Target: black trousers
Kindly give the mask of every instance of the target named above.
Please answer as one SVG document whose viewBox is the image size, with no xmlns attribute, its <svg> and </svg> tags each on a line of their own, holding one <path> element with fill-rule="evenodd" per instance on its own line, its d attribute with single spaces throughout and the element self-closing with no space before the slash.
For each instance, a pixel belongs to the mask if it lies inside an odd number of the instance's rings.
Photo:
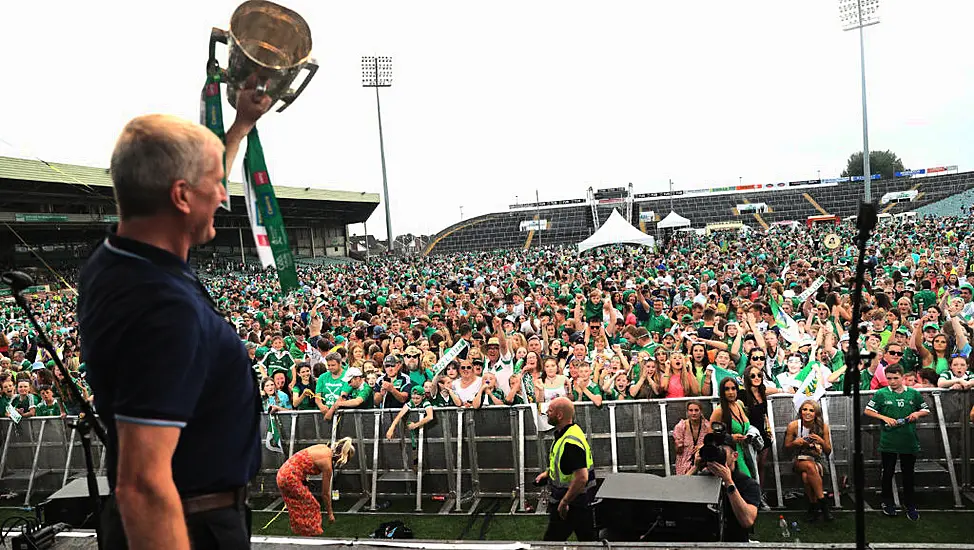
<svg viewBox="0 0 974 550">
<path fill-rule="evenodd" d="M 883 452 L 881 453 L 882 467 L 882 499 L 884 504 L 892 505 L 894 502 L 892 484 L 894 476 L 897 459 L 899 459 L 902 477 L 902 481 L 904 496 L 904 504 L 907 506 L 915 506 L 914 489 L 914 474 L 916 458 L 916 454 L 902 454 Z"/>
<path fill-rule="evenodd" d="M 563 520 L 558 513 L 557 503 L 549 503 L 549 522 L 543 538 L 544 541 L 567 541 L 570 535 L 574 532 L 578 541 L 597 541 L 597 535 L 594 524 L 594 518 L 592 510 L 585 502 L 569 505 L 567 517 Z"/>
<path fill-rule="evenodd" d="M 251 512 L 249 507 L 243 504 L 237 507 L 221 508 L 187 516 L 186 522 L 192 550 L 234 550 L 250 548 Z M 102 547 L 108 549 L 127 549 L 127 543 L 115 497 L 111 494 L 102 511 L 101 521 L 104 543 Z"/>
</svg>

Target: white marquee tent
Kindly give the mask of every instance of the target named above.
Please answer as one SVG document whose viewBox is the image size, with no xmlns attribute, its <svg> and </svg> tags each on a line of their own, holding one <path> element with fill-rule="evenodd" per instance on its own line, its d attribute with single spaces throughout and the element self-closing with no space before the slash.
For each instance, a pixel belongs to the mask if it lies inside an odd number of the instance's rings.
<svg viewBox="0 0 974 550">
<path fill-rule="evenodd" d="M 613 210 L 612 214 L 594 234 L 577 245 L 580 252 L 603 246 L 615 244 L 633 244 L 654 247 L 655 243 L 654 237 L 643 233 L 625 220 L 618 210 Z"/>
<path fill-rule="evenodd" d="M 674 229 L 678 228 L 689 227 L 691 224 L 690 220 L 672 211 L 656 225 L 657 229 Z"/>
</svg>

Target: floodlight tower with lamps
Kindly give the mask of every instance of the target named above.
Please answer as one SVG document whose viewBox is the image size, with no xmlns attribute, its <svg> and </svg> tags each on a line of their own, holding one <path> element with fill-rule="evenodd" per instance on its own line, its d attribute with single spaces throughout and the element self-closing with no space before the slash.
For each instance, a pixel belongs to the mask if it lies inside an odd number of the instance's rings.
<svg viewBox="0 0 974 550">
<path fill-rule="evenodd" d="M 864 27 L 879 24 L 879 0 L 839 0 L 840 20 L 845 31 L 858 29 L 860 45 L 861 87 L 862 101 L 863 137 L 863 160 L 864 202 L 871 203 L 871 177 L 869 157 L 865 67 L 864 44 Z"/>
<path fill-rule="evenodd" d="M 392 57 L 362 56 L 362 81 L 363 87 L 371 87 L 375 89 L 376 97 L 382 174 L 387 234 L 387 253 L 393 253 L 393 235 L 391 225 L 391 217 L 389 195 L 386 171 L 386 164 L 384 154 L 384 146 L 379 95 L 379 88 L 392 87 Z"/>
</svg>

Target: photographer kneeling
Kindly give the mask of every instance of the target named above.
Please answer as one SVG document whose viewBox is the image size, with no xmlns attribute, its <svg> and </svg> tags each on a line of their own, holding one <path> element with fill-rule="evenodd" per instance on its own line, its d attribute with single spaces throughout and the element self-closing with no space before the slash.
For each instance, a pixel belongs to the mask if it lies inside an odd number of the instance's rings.
<svg viewBox="0 0 974 550">
<path fill-rule="evenodd" d="M 758 507 L 761 501 L 761 490 L 759 484 L 750 477 L 736 469 L 738 455 L 735 442 L 722 422 L 712 422 L 713 432 L 705 436 L 703 445 L 694 457 L 694 463 L 687 475 L 712 475 L 721 479 L 725 493 L 723 501 L 723 542 L 748 542 L 748 535 L 757 519 Z"/>
</svg>

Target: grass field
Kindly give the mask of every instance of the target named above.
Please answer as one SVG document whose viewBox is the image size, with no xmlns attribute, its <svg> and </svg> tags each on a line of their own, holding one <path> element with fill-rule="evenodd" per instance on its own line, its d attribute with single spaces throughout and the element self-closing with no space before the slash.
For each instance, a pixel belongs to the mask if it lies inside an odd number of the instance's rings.
<svg viewBox="0 0 974 550">
<path fill-rule="evenodd" d="M 877 512 L 867 513 L 867 541 L 872 542 L 971 543 L 970 522 L 974 522 L 974 510 L 924 512 L 919 522 L 911 522 L 904 517 L 888 518 Z M 326 527 L 326 536 L 334 538 L 367 538 L 380 523 L 398 519 L 404 521 L 413 531 L 417 539 L 458 540 L 469 520 L 469 516 L 459 516 L 384 514 L 350 514 L 338 513 L 336 524 Z M 515 515 L 498 515 L 493 518 L 483 540 L 500 541 L 523 541 L 538 540 L 542 537 L 546 523 L 546 517 L 531 514 Z M 852 512 L 836 512 L 836 521 L 826 524 L 808 524 L 800 512 L 787 511 L 782 514 L 789 522 L 798 521 L 801 528 L 801 541 L 806 542 L 837 543 L 854 541 L 854 518 Z M 286 513 L 271 521 L 276 514 L 271 512 L 254 512 L 254 535 L 291 535 Z M 759 517 L 753 539 L 763 542 L 782 542 L 777 526 L 778 512 L 762 512 Z M 479 540 L 484 517 L 479 515 L 469 529 L 463 540 Z M 31 512 L 8 508 L 0 510 L 0 523 L 12 516 L 32 515 Z"/>
</svg>

